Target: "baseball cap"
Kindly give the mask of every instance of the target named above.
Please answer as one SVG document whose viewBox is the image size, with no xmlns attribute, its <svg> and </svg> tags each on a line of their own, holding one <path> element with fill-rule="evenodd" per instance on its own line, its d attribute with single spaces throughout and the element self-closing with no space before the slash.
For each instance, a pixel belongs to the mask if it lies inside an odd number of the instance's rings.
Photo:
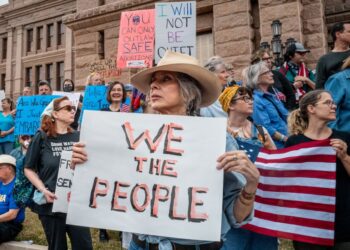
<svg viewBox="0 0 350 250">
<path fill-rule="evenodd" d="M 299 52 L 310 52 L 310 50 L 306 49 L 302 44 L 297 42 L 298 43 L 295 43 L 296 50 L 294 51 Z"/>
</svg>

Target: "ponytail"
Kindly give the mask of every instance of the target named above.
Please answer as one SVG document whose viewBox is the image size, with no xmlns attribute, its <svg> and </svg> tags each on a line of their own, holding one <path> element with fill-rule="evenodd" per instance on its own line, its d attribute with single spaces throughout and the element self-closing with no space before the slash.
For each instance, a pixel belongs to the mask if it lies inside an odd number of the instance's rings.
<svg viewBox="0 0 350 250">
<path fill-rule="evenodd" d="M 308 125 L 308 121 L 307 117 L 303 116 L 301 113 L 300 109 L 295 109 L 297 110 L 292 111 L 288 117 L 288 130 L 290 135 L 292 135 L 303 134 L 306 129 L 307 129 Z"/>
</svg>

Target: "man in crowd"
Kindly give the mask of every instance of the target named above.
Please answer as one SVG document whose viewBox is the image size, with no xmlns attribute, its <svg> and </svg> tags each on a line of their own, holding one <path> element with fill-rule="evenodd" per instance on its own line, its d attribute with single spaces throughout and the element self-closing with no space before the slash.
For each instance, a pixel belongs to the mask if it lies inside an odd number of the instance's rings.
<svg viewBox="0 0 350 250">
<path fill-rule="evenodd" d="M 330 76 L 340 71 L 342 65 L 346 58 L 350 56 L 350 48 L 349 50 L 350 42 L 350 23 L 337 23 L 332 27 L 331 34 L 332 38 L 334 42 L 334 47 L 332 51 L 322 56 L 319 60 L 316 69 L 316 88 L 320 89 L 324 88 L 325 83 Z"/>
<path fill-rule="evenodd" d="M 32 91 L 31 87 L 27 86 L 26 85 L 23 89 L 22 95 L 25 96 L 31 96 L 32 95 Z"/>
<path fill-rule="evenodd" d="M 16 204 L 13 198 L 13 188 L 15 183 L 16 169 L 16 159 L 9 155 L 4 154 L 0 156 L 0 244 L 4 242 L 10 241 L 15 239 L 15 238 L 22 229 L 22 223 L 25 217 L 23 208 L 20 209 Z"/>
<path fill-rule="evenodd" d="M 48 83 L 48 82 L 44 80 L 40 80 L 38 84 L 38 94 L 41 95 L 51 95 L 52 93 L 52 89 L 50 83 Z"/>
<path fill-rule="evenodd" d="M 284 56 L 284 64 L 280 67 L 279 72 L 283 74 L 288 80 L 294 89 L 297 103 L 301 97 L 305 94 L 311 90 L 315 88 L 315 83 L 314 81 L 315 77 L 312 71 L 305 66 L 305 60 L 306 54 L 311 51 L 307 49 L 299 42 L 292 44 L 288 47 Z"/>
</svg>

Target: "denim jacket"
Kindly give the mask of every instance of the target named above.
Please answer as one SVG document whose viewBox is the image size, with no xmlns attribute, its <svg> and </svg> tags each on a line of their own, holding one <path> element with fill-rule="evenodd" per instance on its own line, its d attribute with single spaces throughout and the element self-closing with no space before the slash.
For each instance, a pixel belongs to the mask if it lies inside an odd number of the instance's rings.
<svg viewBox="0 0 350 250">
<path fill-rule="evenodd" d="M 252 116 L 255 123 L 261 125 L 266 128 L 268 132 L 272 137 L 276 131 L 286 136 L 288 135 L 287 127 L 287 123 L 288 111 L 284 106 L 281 101 L 280 101 L 272 94 L 268 92 L 263 92 L 259 90 L 255 90 L 253 94 L 254 98 L 254 110 Z M 279 141 L 274 141 L 278 148 L 282 148 L 284 144 Z"/>
<path fill-rule="evenodd" d="M 331 92 L 334 101 L 337 105 L 336 117 L 336 121 L 329 123 L 330 127 L 334 129 L 346 132 L 350 132 L 350 69 L 346 69 L 330 77 L 325 84 L 325 89 Z"/>
</svg>

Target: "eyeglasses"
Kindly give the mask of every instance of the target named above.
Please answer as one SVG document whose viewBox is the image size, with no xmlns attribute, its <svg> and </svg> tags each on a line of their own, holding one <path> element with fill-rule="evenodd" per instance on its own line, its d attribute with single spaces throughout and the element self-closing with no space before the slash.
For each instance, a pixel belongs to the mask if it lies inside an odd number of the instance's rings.
<svg viewBox="0 0 350 250">
<path fill-rule="evenodd" d="M 307 54 L 307 52 L 296 52 L 297 54 L 302 55 L 302 56 Z"/>
<path fill-rule="evenodd" d="M 240 96 L 242 97 L 235 98 L 230 101 L 233 102 L 238 100 L 242 100 L 246 103 L 249 103 L 251 100 L 253 103 L 254 99 L 255 98 L 248 96 Z"/>
<path fill-rule="evenodd" d="M 327 100 L 321 103 L 315 103 L 318 104 L 325 104 L 330 107 L 334 106 L 333 105 L 337 106 L 337 104 L 332 100 Z"/>
<path fill-rule="evenodd" d="M 76 107 L 71 105 L 67 105 L 62 107 L 61 107 L 56 110 L 56 111 L 65 110 L 69 112 L 75 111 L 74 112 L 76 111 Z"/>
<path fill-rule="evenodd" d="M 272 60 L 272 57 L 265 57 L 267 58 L 262 58 L 263 62 L 264 61 Z"/>
</svg>

